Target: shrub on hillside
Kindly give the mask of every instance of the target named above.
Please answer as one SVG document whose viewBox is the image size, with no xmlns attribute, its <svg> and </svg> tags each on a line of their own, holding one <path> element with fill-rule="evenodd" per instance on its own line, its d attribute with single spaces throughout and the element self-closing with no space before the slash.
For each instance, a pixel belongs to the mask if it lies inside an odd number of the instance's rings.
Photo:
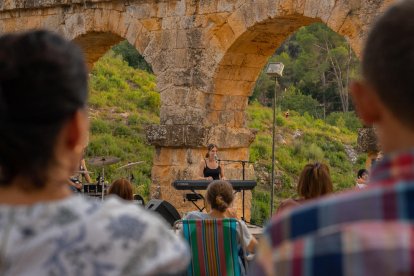
<svg viewBox="0 0 414 276">
<path fill-rule="evenodd" d="M 301 91 L 293 86 L 290 86 L 284 94 L 280 102 L 282 110 L 294 110 L 303 115 L 306 112 L 317 118 L 321 118 L 321 110 L 318 101 L 312 98 L 311 96 L 302 94 Z"/>
<path fill-rule="evenodd" d="M 271 151 L 272 141 L 271 137 L 263 135 L 257 135 L 255 140 L 251 146 L 250 149 L 250 161 L 255 162 L 259 160 L 260 159 L 264 160 L 272 158 L 271 157 Z"/>
<path fill-rule="evenodd" d="M 111 129 L 108 123 L 105 121 L 98 118 L 94 118 L 96 119 L 92 119 L 90 123 L 90 131 L 95 134 L 102 133 L 108 133 L 112 130 Z"/>
<path fill-rule="evenodd" d="M 270 201 L 270 193 L 266 191 L 260 191 L 256 189 L 252 191 L 252 197 L 251 218 L 251 223 L 257 225 L 264 225 L 266 221 L 269 217 Z"/>
<path fill-rule="evenodd" d="M 359 119 L 356 115 L 355 112 L 351 111 L 353 112 L 345 112 L 347 113 L 341 112 L 333 112 L 326 117 L 326 122 L 331 125 L 336 126 L 340 128 L 346 128 L 352 131 L 357 131 L 357 129 L 362 127 L 362 124 Z"/>
<path fill-rule="evenodd" d="M 124 60 L 128 63 L 128 65 L 136 69 L 139 69 L 144 70 L 150 73 L 153 73 L 151 66 L 147 63 L 142 55 L 137 51 L 135 47 L 130 44 L 127 40 L 125 40 L 120 43 L 112 48 L 113 51 L 117 54 L 122 56 Z"/>
</svg>

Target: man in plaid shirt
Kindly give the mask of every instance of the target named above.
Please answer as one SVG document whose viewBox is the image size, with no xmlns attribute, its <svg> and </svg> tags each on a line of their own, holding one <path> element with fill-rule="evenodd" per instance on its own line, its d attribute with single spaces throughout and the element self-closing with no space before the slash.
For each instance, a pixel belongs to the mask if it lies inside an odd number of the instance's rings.
<svg viewBox="0 0 414 276">
<path fill-rule="evenodd" d="M 273 218 L 265 230 L 258 253 L 255 275 L 352 275 L 414 275 L 414 195 L 414 0 L 400 1 L 383 14 L 374 25 L 368 37 L 363 54 L 362 69 L 364 80 L 352 84 L 351 91 L 358 113 L 365 123 L 375 125 L 380 143 L 385 154 L 384 159 L 373 168 L 368 189 L 350 192 L 313 202 Z"/>
</svg>

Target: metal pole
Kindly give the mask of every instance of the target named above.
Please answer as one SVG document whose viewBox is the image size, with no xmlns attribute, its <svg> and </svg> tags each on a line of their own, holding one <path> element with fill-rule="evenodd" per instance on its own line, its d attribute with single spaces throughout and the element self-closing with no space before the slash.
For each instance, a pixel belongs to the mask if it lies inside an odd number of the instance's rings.
<svg viewBox="0 0 414 276">
<path fill-rule="evenodd" d="M 270 215 L 271 217 L 273 213 L 274 193 L 274 177 L 275 157 L 275 138 L 276 118 L 276 105 L 277 85 L 277 77 L 275 77 L 275 86 L 273 100 L 273 118 L 272 137 L 272 162 L 271 181 L 271 191 L 270 210 Z"/>
</svg>

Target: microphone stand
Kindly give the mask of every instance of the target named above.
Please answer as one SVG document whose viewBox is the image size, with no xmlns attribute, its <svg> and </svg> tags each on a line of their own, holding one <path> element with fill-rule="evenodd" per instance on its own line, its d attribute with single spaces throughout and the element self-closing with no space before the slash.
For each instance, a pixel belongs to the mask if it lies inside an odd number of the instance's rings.
<svg viewBox="0 0 414 276">
<path fill-rule="evenodd" d="M 246 163 L 250 163 L 250 161 L 246 160 L 228 160 L 218 159 L 219 163 L 221 161 L 225 162 L 229 162 L 240 163 L 242 164 L 242 180 L 245 180 L 245 167 Z M 245 192 L 243 188 L 242 193 L 242 217 L 241 219 L 246 222 L 245 217 Z"/>
</svg>

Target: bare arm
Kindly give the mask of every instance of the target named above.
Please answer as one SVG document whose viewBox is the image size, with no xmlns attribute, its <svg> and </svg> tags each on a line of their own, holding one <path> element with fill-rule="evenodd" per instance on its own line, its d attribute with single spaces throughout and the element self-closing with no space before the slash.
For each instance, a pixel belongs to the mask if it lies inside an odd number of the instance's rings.
<svg viewBox="0 0 414 276">
<path fill-rule="evenodd" d="M 75 183 L 68 179 L 67 182 L 69 185 L 75 187 L 75 188 L 80 190 L 81 188 L 82 190 L 82 184 L 80 183 Z"/>
<path fill-rule="evenodd" d="M 252 238 L 250 242 L 247 246 L 247 250 L 248 252 L 253 254 L 254 253 L 255 253 L 258 243 L 257 239 L 253 236 L 252 237 Z"/>
<path fill-rule="evenodd" d="M 290 209 L 300 206 L 300 203 L 299 203 L 292 199 L 286 199 L 282 201 L 278 208 L 276 212 L 278 214 Z"/>
<path fill-rule="evenodd" d="M 225 180 L 226 180 L 225 176 L 224 175 L 224 166 L 223 166 L 219 163 L 221 169 L 220 170 L 220 179 Z"/>
<path fill-rule="evenodd" d="M 91 178 L 88 173 L 86 173 L 84 174 L 85 180 L 88 182 L 86 183 L 90 183 L 92 182 Z M 86 166 L 85 160 L 83 158 L 81 161 L 81 164 L 85 171 L 89 171 L 88 170 Z"/>
<path fill-rule="evenodd" d="M 256 251 L 258 242 L 257 241 L 255 237 L 250 233 L 246 224 L 242 221 L 240 221 L 241 231 L 243 231 L 243 235 L 247 235 L 248 239 L 249 239 L 248 244 L 246 244 L 246 248 L 249 253 L 254 254 Z M 243 241 L 246 243 L 248 242 L 245 240 Z"/>
<path fill-rule="evenodd" d="M 209 180 L 211 179 L 212 181 L 212 177 L 204 177 L 204 173 L 205 161 L 203 158 L 200 162 L 199 167 L 198 180 Z"/>
</svg>

